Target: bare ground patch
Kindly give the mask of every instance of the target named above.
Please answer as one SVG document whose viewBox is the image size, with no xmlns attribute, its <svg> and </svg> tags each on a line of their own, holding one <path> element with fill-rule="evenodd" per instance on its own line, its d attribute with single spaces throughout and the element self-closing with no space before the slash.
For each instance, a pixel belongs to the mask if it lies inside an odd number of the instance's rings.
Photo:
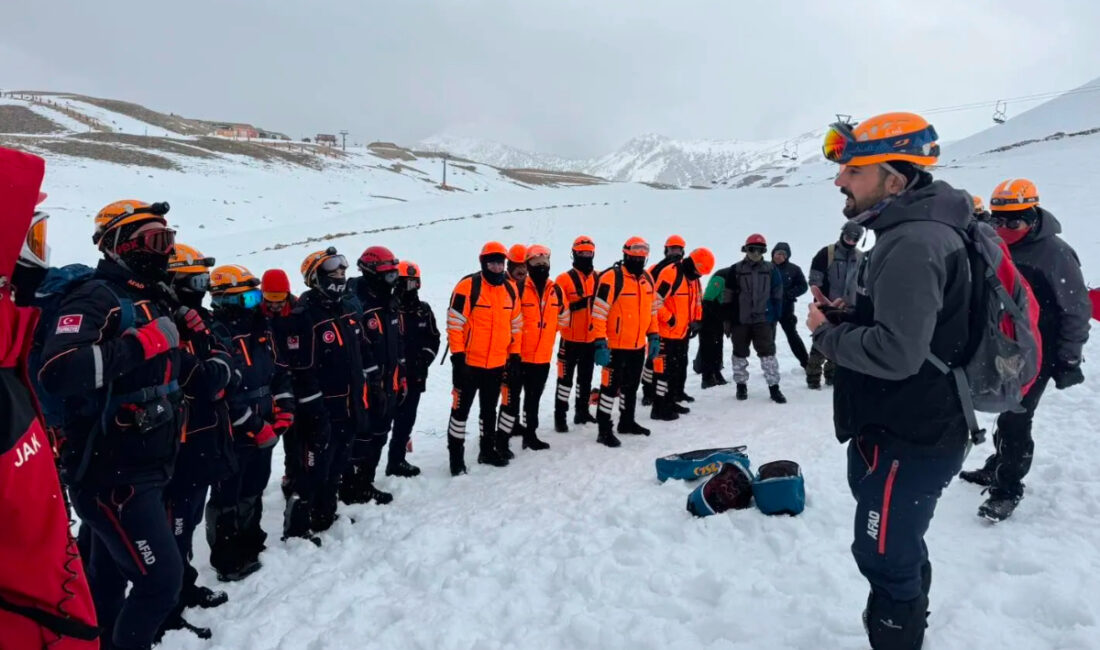
<svg viewBox="0 0 1100 650">
<path fill-rule="evenodd" d="M 74 138 L 96 142 L 123 144 L 191 157 L 209 159 L 219 157 L 212 152 L 189 144 L 185 141 L 180 141 L 167 138 L 117 133 L 92 132 L 74 135 Z"/>
<path fill-rule="evenodd" d="M 577 172 L 563 172 L 534 169 L 501 169 L 500 173 L 506 177 L 526 184 L 548 186 L 571 185 L 594 185 L 607 183 L 606 179 Z"/>
<path fill-rule="evenodd" d="M 14 105 L 0 105 L 0 133 L 23 134 L 48 134 L 65 132 L 64 127 L 24 106 Z"/>
<path fill-rule="evenodd" d="M 35 145 L 50 152 L 59 154 L 105 161 L 125 165 L 134 165 L 171 170 L 180 169 L 174 162 L 165 157 L 132 148 L 91 142 L 76 139 L 42 140 Z"/>
</svg>

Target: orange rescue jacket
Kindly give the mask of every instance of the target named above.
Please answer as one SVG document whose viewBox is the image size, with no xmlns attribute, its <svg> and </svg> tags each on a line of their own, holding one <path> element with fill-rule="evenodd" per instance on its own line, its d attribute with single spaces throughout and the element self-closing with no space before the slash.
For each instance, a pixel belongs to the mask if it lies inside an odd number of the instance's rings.
<svg viewBox="0 0 1100 650">
<path fill-rule="evenodd" d="M 520 303 L 514 284 L 510 280 L 495 286 L 484 279 L 481 273 L 475 273 L 463 278 L 454 289 L 450 302 L 447 325 L 449 346 L 452 353 L 465 353 L 467 366 L 482 368 L 498 368 L 506 365 L 509 354 L 519 354 L 522 336 L 523 320 Z"/>
<path fill-rule="evenodd" d="M 658 333 L 654 284 L 648 271 L 636 277 L 622 269 L 620 262 L 601 274 L 592 311 L 593 341 L 604 337 L 611 349 L 637 350 L 646 346 L 648 334 Z"/>
<path fill-rule="evenodd" d="M 533 280 L 527 277 L 521 300 L 521 305 L 523 320 L 523 333 L 521 349 L 522 360 L 527 363 L 538 364 L 549 364 L 554 354 L 554 344 L 558 330 L 568 325 L 570 313 L 565 303 L 561 288 L 549 279 L 540 297 Z"/>
<path fill-rule="evenodd" d="M 561 336 L 564 341 L 579 343 L 588 343 L 595 340 L 591 327 L 592 300 L 595 290 L 596 272 L 584 274 L 574 268 L 557 276 L 555 283 L 562 291 L 564 303 L 569 315 L 569 321 L 561 330 Z"/>
<path fill-rule="evenodd" d="M 678 263 L 664 267 L 656 281 L 656 295 L 655 299 L 660 337 L 679 340 L 688 336 L 690 323 L 702 319 L 701 284 L 699 280 L 691 280 L 686 277 Z"/>
</svg>

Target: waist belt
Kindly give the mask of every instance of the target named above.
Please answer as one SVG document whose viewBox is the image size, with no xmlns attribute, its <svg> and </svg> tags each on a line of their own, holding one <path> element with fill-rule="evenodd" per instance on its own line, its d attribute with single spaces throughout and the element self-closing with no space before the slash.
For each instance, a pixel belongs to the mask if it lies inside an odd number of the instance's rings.
<svg viewBox="0 0 1100 650">
<path fill-rule="evenodd" d="M 150 402 L 162 397 L 170 396 L 180 391 L 178 381 L 174 380 L 166 384 L 153 387 L 147 387 L 140 390 L 111 397 L 111 403 L 115 405 L 128 404 L 142 404 Z"/>
</svg>

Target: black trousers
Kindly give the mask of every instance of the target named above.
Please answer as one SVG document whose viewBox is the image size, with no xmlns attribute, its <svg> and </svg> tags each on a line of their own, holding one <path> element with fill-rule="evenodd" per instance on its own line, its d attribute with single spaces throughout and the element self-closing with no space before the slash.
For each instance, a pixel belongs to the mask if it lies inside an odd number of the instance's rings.
<svg viewBox="0 0 1100 650">
<path fill-rule="evenodd" d="M 330 421 L 330 436 L 319 461 L 316 474 L 316 486 L 317 490 L 312 503 L 312 517 L 314 530 L 327 530 L 335 520 L 340 486 L 342 478 L 350 463 L 352 443 L 357 432 L 357 425 L 354 419 Z"/>
<path fill-rule="evenodd" d="M 668 399 L 676 402 L 684 394 L 687 372 L 687 366 L 689 339 L 686 337 L 681 339 L 661 338 L 659 355 L 654 361 L 654 387 L 656 399 L 661 400 Z"/>
<path fill-rule="evenodd" d="M 407 449 L 415 423 L 422 393 L 418 390 L 411 388 L 405 399 L 397 405 L 393 422 L 393 427 L 388 450 L 388 466 L 393 467 L 406 460 Z"/>
<path fill-rule="evenodd" d="M 574 383 L 574 372 L 576 375 L 576 389 L 575 403 L 577 410 L 587 411 L 592 387 L 595 343 L 582 343 L 567 341 L 563 339 L 560 343 L 557 358 L 558 373 L 555 412 L 567 413 L 570 396 Z"/>
<path fill-rule="evenodd" d="M 599 404 L 597 419 L 601 431 L 609 431 L 612 424 L 612 414 L 617 396 L 620 400 L 619 407 L 621 422 L 634 422 L 637 394 L 646 355 L 645 347 L 635 350 L 611 350 L 610 364 L 602 370 Z"/>
<path fill-rule="evenodd" d="M 994 440 L 996 451 L 986 462 L 989 469 L 995 470 L 993 490 L 1001 496 L 1022 496 L 1024 486 L 1022 481 L 1031 468 L 1034 449 L 1034 441 L 1032 435 L 1033 418 L 1039 403 L 1051 379 L 1050 368 L 1044 367 L 1021 404 L 1026 409 L 1024 413 L 1005 412 L 998 416 Z"/>
<path fill-rule="evenodd" d="M 284 517 L 284 536 L 302 537 L 308 534 L 310 530 L 323 530 L 330 526 L 335 515 L 335 496 L 323 511 L 320 507 L 320 499 L 329 482 L 334 450 L 330 450 L 332 424 L 324 417 L 319 419 L 305 417 L 300 413 L 297 421 L 292 428 L 293 435 L 284 437 L 283 442 L 287 459 L 287 468 L 295 468 L 287 474 L 291 496 L 287 501 Z"/>
<path fill-rule="evenodd" d="M 724 327 L 718 306 L 711 301 L 706 301 L 703 306 L 703 317 L 699 334 L 699 346 L 693 367 L 697 374 L 706 374 L 718 373 L 722 370 L 724 363 Z"/>
<path fill-rule="evenodd" d="M 520 409 L 525 369 L 521 362 L 519 372 L 509 372 L 507 365 L 502 378 L 500 401 L 500 407 L 497 422 L 497 432 L 502 436 L 507 437 L 520 430 Z"/>
<path fill-rule="evenodd" d="M 165 500 L 169 520 L 182 563 L 183 571 L 183 579 L 181 594 L 186 594 L 195 588 L 198 575 L 197 571 L 191 563 L 193 556 L 193 537 L 196 529 L 203 519 L 204 508 L 210 486 L 204 481 L 193 481 L 177 471 L 165 490 Z"/>
<path fill-rule="evenodd" d="M 806 367 L 809 360 L 809 356 L 805 344 L 798 331 L 798 320 L 793 310 L 785 311 L 779 322 L 788 342 L 791 351 L 799 362 L 801 366 Z"/>
<path fill-rule="evenodd" d="M 539 407 L 541 398 L 547 382 L 550 370 L 550 363 L 539 364 L 523 363 L 523 408 L 526 430 L 533 432 L 537 430 L 539 425 Z"/>
<path fill-rule="evenodd" d="M 383 448 L 385 447 L 396 412 L 398 396 L 392 392 L 379 396 L 371 396 L 372 404 L 369 410 L 369 425 L 367 430 L 353 436 L 350 461 L 344 472 L 342 480 L 349 482 L 353 480 L 361 485 L 373 485 Z"/>
<path fill-rule="evenodd" d="M 459 377 L 460 385 L 456 386 L 452 394 L 453 401 L 448 428 L 448 449 L 454 461 L 462 458 L 466 436 L 466 423 L 475 399 L 479 401 L 479 419 L 481 444 L 486 445 L 496 432 L 496 412 L 505 367 L 489 369 L 467 366 Z"/>
<path fill-rule="evenodd" d="M 251 445 L 239 445 L 236 449 L 239 471 L 212 486 L 210 500 L 207 506 L 207 538 L 211 551 L 211 564 L 218 572 L 233 572 L 256 560 L 265 547 L 266 535 L 261 526 L 262 510 L 262 495 L 270 477 L 271 469 L 272 447 L 261 449 Z"/>
<path fill-rule="evenodd" d="M 919 447 L 885 438 L 857 435 L 848 445 L 848 482 L 857 504 L 854 522 L 852 552 L 859 570 L 869 580 L 871 591 L 868 603 L 868 624 L 871 643 L 874 648 L 917 648 L 923 636 L 931 577 L 931 567 L 924 538 L 943 490 L 960 469 L 965 453 L 965 421 L 957 435 L 944 436 L 959 442 L 935 447 Z"/>
<path fill-rule="evenodd" d="M 71 492 L 74 510 L 91 531 L 91 546 L 86 570 L 103 638 L 122 648 L 150 647 L 158 631 L 177 604 L 181 589 L 183 569 L 178 548 L 165 513 L 164 488 L 155 484 L 136 484 L 107 488 L 72 487 Z M 128 582 L 132 587 L 127 595 Z"/>
</svg>

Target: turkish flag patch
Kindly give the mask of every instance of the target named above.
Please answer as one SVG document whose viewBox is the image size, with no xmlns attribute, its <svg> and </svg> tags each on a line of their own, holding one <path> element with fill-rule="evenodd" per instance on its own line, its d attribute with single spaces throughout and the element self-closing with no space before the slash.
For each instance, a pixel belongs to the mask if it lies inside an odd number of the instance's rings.
<svg viewBox="0 0 1100 650">
<path fill-rule="evenodd" d="M 300 348 L 299 337 L 297 336 L 288 336 L 287 339 L 287 348 L 290 350 L 297 350 Z"/>
<path fill-rule="evenodd" d="M 368 319 L 368 325 L 369 329 L 374 330 L 378 330 L 380 326 L 377 317 Z"/>
<path fill-rule="evenodd" d="M 74 334 L 79 332 L 83 321 L 83 315 L 79 314 L 73 314 L 71 315 L 64 315 L 59 318 L 55 334 Z"/>
</svg>

